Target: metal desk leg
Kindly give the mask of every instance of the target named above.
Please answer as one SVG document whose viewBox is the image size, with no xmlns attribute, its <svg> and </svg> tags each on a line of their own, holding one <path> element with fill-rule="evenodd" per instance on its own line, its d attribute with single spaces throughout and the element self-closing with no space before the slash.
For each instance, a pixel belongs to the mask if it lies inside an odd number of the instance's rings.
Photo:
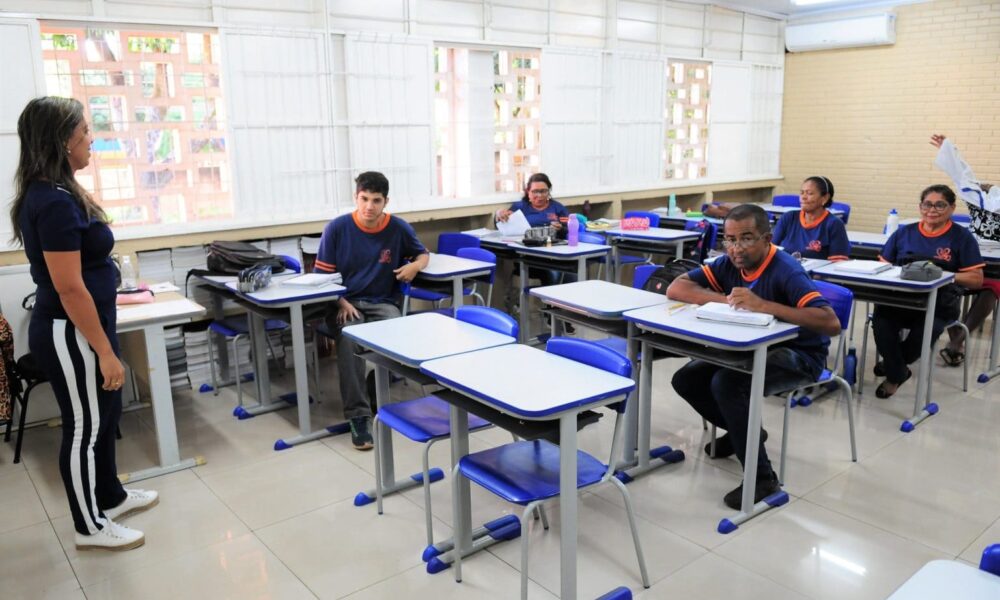
<svg viewBox="0 0 1000 600">
<path fill-rule="evenodd" d="M 250 336 L 254 365 L 254 376 L 257 398 L 257 404 L 252 406 L 241 405 L 234 408 L 233 415 L 241 420 L 249 419 L 261 414 L 289 408 L 296 401 L 296 394 L 292 393 L 283 395 L 277 399 L 271 399 L 270 375 L 267 354 L 268 349 L 264 318 L 251 311 L 249 314 Z M 298 310 L 301 321 L 301 305 L 296 305 L 290 309 L 293 313 Z M 295 332 L 293 328 L 293 343 L 295 338 Z M 277 447 L 277 441 L 275 449 L 284 449 Z"/>
<path fill-rule="evenodd" d="M 456 277 L 452 279 L 453 288 L 452 293 L 452 297 L 453 317 L 454 315 L 454 311 L 463 306 L 464 301 L 463 292 L 464 292 L 463 285 L 463 277 Z"/>
<path fill-rule="evenodd" d="M 725 534 L 734 531 L 741 524 L 770 509 L 788 503 L 788 493 L 780 490 L 755 505 L 754 497 L 759 450 L 764 384 L 767 356 L 767 347 L 760 347 L 754 350 L 751 390 L 747 428 L 747 447 L 746 445 L 741 511 L 732 517 L 722 519 L 718 526 L 718 532 Z"/>
<path fill-rule="evenodd" d="M 159 466 L 130 473 L 118 475 L 122 482 L 138 481 L 200 465 L 207 461 L 202 457 L 181 460 L 179 452 L 164 332 L 163 325 L 152 325 L 143 329 L 146 350 L 149 366 L 149 380 L 159 459 Z"/>
<path fill-rule="evenodd" d="M 904 432 L 910 432 L 918 424 L 929 416 L 936 414 L 939 410 L 938 404 L 930 402 L 929 392 L 930 384 L 931 356 L 932 352 L 931 343 L 934 315 L 936 308 L 937 290 L 930 292 L 925 314 L 921 354 L 919 364 L 920 375 L 917 384 L 917 391 L 914 404 L 914 415 L 909 419 L 903 421 L 900 430 Z"/>
<path fill-rule="evenodd" d="M 620 274 L 621 265 L 620 262 L 620 254 L 619 245 L 613 237 L 608 241 L 612 248 L 612 252 L 613 258 L 612 263 L 614 267 L 613 272 L 613 278 L 608 280 L 619 283 L 621 279 Z"/>
<path fill-rule="evenodd" d="M 209 343 L 213 343 L 212 337 L 215 338 L 215 348 L 219 363 L 220 381 L 228 381 L 230 378 L 230 361 L 228 351 L 228 346 L 222 336 L 215 336 L 209 335 Z M 214 320 L 220 321 L 225 318 L 223 304 L 225 299 L 219 294 L 211 293 L 212 305 L 212 312 Z"/>
<path fill-rule="evenodd" d="M 684 254 L 683 250 L 684 246 L 684 240 L 678 240 L 675 244 L 675 255 L 678 260 L 684 258 Z"/>
<path fill-rule="evenodd" d="M 578 495 L 577 490 L 577 414 L 570 412 L 560 417 L 560 518 L 561 522 L 560 541 L 560 598 L 567 600 L 575 600 L 577 596 L 577 567 L 576 563 Z"/>
<path fill-rule="evenodd" d="M 577 275 L 578 281 L 583 281 L 587 280 L 587 257 L 579 257 L 577 260 Z"/>
<path fill-rule="evenodd" d="M 638 363 L 638 344 L 634 338 L 637 332 L 634 323 L 629 322 L 627 326 L 627 353 L 632 367 L 633 379 L 636 383 L 636 387 L 626 405 L 624 439 L 620 469 L 626 468 L 636 464 L 636 444 L 638 437 L 638 407 L 641 402 L 639 398 L 643 389 L 640 380 L 641 367 Z"/>
<path fill-rule="evenodd" d="M 991 337 L 991 342 L 989 354 L 989 361 L 987 371 L 980 374 L 976 380 L 980 383 L 987 383 L 992 379 L 1000 375 L 1000 359 L 1000 351 L 1000 327 L 997 320 L 1000 315 L 1000 301 L 993 310 L 993 329 Z M 969 342 L 967 339 L 966 343 L 968 347 Z M 967 360 L 969 354 L 967 350 Z"/>
<path fill-rule="evenodd" d="M 520 336 L 520 343 L 526 343 L 530 339 L 529 324 L 528 296 L 525 290 L 528 283 L 528 274 L 529 270 L 523 258 L 519 262 L 520 275 L 519 292 Z"/>
</svg>

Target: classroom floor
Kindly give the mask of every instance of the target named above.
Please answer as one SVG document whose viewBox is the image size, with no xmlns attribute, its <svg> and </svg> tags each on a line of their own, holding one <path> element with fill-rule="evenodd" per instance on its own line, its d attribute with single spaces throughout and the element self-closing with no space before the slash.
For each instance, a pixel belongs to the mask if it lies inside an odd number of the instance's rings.
<svg viewBox="0 0 1000 600">
<path fill-rule="evenodd" d="M 789 468 L 786 485 L 792 501 L 724 536 L 715 532 L 718 520 L 732 513 L 722 504 L 722 495 L 740 483 L 740 466 L 734 459 L 710 460 L 701 449 L 708 437 L 695 413 L 674 395 L 668 380 L 682 362 L 673 358 L 654 365 L 653 441 L 684 449 L 687 459 L 630 483 L 652 582 L 650 590 L 642 591 L 620 496 L 610 484 L 583 495 L 580 506 L 579 597 L 591 599 L 619 585 L 630 586 L 644 600 L 667 598 L 700 599 L 885 598 L 929 559 L 954 558 L 976 564 L 985 545 L 1000 541 L 1000 383 L 971 385 L 969 394 L 961 393 L 961 369 L 937 367 L 934 396 L 942 411 L 909 434 L 899 432 L 900 422 L 912 409 L 915 378 L 890 400 L 876 400 L 870 370 L 856 416 L 860 462 L 850 463 L 845 403 L 831 398 L 792 411 Z M 44 427 L 27 430 L 22 464 L 12 465 L 13 445 L 0 443 L 0 583 L 4 598 L 197 598 L 506 599 L 518 597 L 519 543 L 501 543 L 465 562 L 463 583 L 455 584 L 452 570 L 428 576 L 419 555 L 425 544 L 420 489 L 386 499 L 384 516 L 377 516 L 374 506 L 353 507 L 353 495 L 373 484 L 373 455 L 352 450 L 348 436 L 332 437 L 279 453 L 271 450 L 274 440 L 297 432 L 292 409 L 239 422 L 231 416 L 236 394 L 228 387 L 220 395 L 184 393 L 174 395 L 182 456 L 204 455 L 206 465 L 140 483 L 161 493 L 160 506 L 124 521 L 146 533 L 145 546 L 128 552 L 77 551 L 56 460 L 60 431 Z M 531 598 L 554 598 L 558 591 L 558 507 L 550 507 L 551 531 L 531 527 Z M 120 472 L 148 467 L 155 461 L 155 441 L 149 409 L 125 414 L 118 451 Z M 321 424 L 339 415 L 333 362 L 324 363 L 324 401 L 314 407 L 314 423 Z M 769 397 L 764 415 L 769 452 L 776 465 L 781 443 L 781 402 Z M 581 432 L 581 446 L 603 459 L 608 455 L 612 418 Z M 433 485 L 436 536 L 450 534 L 450 485 Z M 473 486 L 473 518 L 478 523 L 513 509 Z M 419 448 L 396 437 L 397 474 L 419 471 Z M 510 440 L 506 433 L 495 429 L 473 435 L 473 450 Z M 972 379 L 983 369 L 988 343 L 974 343 Z M 434 465 L 447 466 L 449 445 L 440 442 L 432 453 Z M 396 382 L 394 397 L 413 397 L 419 390 Z"/>
</svg>

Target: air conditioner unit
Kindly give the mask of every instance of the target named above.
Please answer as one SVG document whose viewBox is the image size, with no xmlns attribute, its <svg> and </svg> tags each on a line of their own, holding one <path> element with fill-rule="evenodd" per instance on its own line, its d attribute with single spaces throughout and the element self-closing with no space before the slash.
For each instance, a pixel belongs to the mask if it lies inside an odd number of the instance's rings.
<svg viewBox="0 0 1000 600">
<path fill-rule="evenodd" d="M 797 24 L 791 22 L 786 26 L 785 39 L 787 50 L 792 52 L 895 44 L 895 14 L 878 14 L 846 18 L 835 20 Z"/>
</svg>

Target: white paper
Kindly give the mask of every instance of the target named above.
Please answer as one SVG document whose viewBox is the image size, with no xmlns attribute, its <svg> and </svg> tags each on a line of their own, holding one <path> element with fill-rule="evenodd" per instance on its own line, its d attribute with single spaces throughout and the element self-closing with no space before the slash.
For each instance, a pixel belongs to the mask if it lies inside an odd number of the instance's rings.
<svg viewBox="0 0 1000 600">
<path fill-rule="evenodd" d="M 838 271 L 848 272 L 862 274 L 876 274 L 892 268 L 891 264 L 886 262 L 871 260 L 849 260 L 835 263 L 834 269 Z"/>
<path fill-rule="evenodd" d="M 774 320 L 774 316 L 769 314 L 749 311 L 742 309 L 736 309 L 725 303 L 711 302 L 700 306 L 696 310 L 696 318 L 733 324 L 756 326 L 762 327 L 770 325 Z"/>
<path fill-rule="evenodd" d="M 478 238 L 485 237 L 497 232 L 495 230 L 491 230 L 486 228 L 480 228 L 476 229 L 463 231 L 461 233 L 474 236 Z"/>
<path fill-rule="evenodd" d="M 531 227 L 522 211 L 518 210 L 511 214 L 506 222 L 501 221 L 497 221 L 497 227 L 503 237 L 522 237 L 526 231 Z"/>
<path fill-rule="evenodd" d="M 281 281 L 282 285 L 291 285 L 298 286 L 317 287 L 334 283 L 340 283 L 342 280 L 342 275 L 339 273 L 326 274 L 320 273 L 311 273 L 297 276 Z"/>
<path fill-rule="evenodd" d="M 148 289 L 154 293 L 178 292 L 181 288 L 168 281 L 164 281 L 166 282 L 150 283 L 148 285 Z"/>
</svg>

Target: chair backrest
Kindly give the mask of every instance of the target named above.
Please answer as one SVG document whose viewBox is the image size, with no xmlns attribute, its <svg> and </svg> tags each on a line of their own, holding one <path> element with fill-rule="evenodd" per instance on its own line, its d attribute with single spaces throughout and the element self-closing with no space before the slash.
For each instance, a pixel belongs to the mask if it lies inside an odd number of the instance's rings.
<svg viewBox="0 0 1000 600">
<path fill-rule="evenodd" d="M 953 222 L 960 223 L 971 224 L 971 216 L 967 214 L 953 214 L 952 218 Z"/>
<path fill-rule="evenodd" d="M 830 208 L 840 210 L 844 212 L 841 218 L 845 225 L 848 223 L 851 208 L 850 204 L 843 202 L 832 202 Z"/>
<path fill-rule="evenodd" d="M 496 255 L 491 251 L 478 247 L 461 247 L 456 252 L 456 256 L 463 258 L 496 264 L 497 260 Z M 495 278 L 496 270 L 495 268 L 490 271 L 488 282 L 492 286 Z"/>
<path fill-rule="evenodd" d="M 652 273 L 656 271 L 659 267 L 659 265 L 642 264 L 635 268 L 633 274 L 633 288 L 642 290 Z"/>
<path fill-rule="evenodd" d="M 567 337 L 551 337 L 546 344 L 546 351 L 581 363 L 625 377 L 631 377 L 632 365 L 628 358 L 617 351 L 593 341 Z M 607 406 L 621 415 L 625 411 L 626 399 Z M 613 448 L 612 456 L 616 455 L 614 449 L 618 435 L 618 424 L 616 424 L 616 439 L 612 444 Z"/>
<path fill-rule="evenodd" d="M 437 253 L 457 256 L 457 250 L 460 248 L 471 247 L 480 248 L 480 242 L 479 238 L 468 234 L 458 233 L 441 233 L 438 238 Z"/>
<path fill-rule="evenodd" d="M 519 333 L 518 323 L 509 315 L 497 309 L 481 306 L 470 306 L 459 307 L 455 312 L 455 318 L 502 334 L 517 338 Z"/>
<path fill-rule="evenodd" d="M 580 230 L 578 239 L 580 242 L 601 245 L 606 245 L 607 241 L 606 237 L 598 233 L 582 231 Z"/>
<path fill-rule="evenodd" d="M 853 304 L 853 292 L 847 288 L 839 285 L 823 281 L 816 280 L 813 283 L 821 295 L 829 301 L 840 323 L 842 331 L 846 331 L 850 326 L 850 321 Z"/>
<path fill-rule="evenodd" d="M 800 196 L 797 194 L 787 194 L 783 195 L 777 195 L 773 197 L 772 202 L 776 207 L 777 206 L 800 207 Z"/>
<path fill-rule="evenodd" d="M 710 251 L 716 246 L 717 226 L 706 219 L 698 221 L 686 221 L 685 226 L 685 231 L 701 231 L 701 235 L 695 245 L 695 252 L 688 257 L 692 260 L 701 263 L 707 258 Z"/>
<path fill-rule="evenodd" d="M 302 273 L 302 267 L 300 262 L 295 258 L 291 256 L 287 255 L 279 255 L 278 257 L 281 261 L 285 268 L 293 272 L 298 273 Z"/>
<path fill-rule="evenodd" d="M 639 217 L 643 217 L 648 218 L 650 227 L 659 227 L 660 220 L 660 216 L 656 213 L 645 211 L 626 211 L 624 214 L 624 218 Z"/>
<path fill-rule="evenodd" d="M 1000 544 L 992 544 L 984 549 L 979 567 L 981 570 L 1000 576 Z"/>
</svg>

